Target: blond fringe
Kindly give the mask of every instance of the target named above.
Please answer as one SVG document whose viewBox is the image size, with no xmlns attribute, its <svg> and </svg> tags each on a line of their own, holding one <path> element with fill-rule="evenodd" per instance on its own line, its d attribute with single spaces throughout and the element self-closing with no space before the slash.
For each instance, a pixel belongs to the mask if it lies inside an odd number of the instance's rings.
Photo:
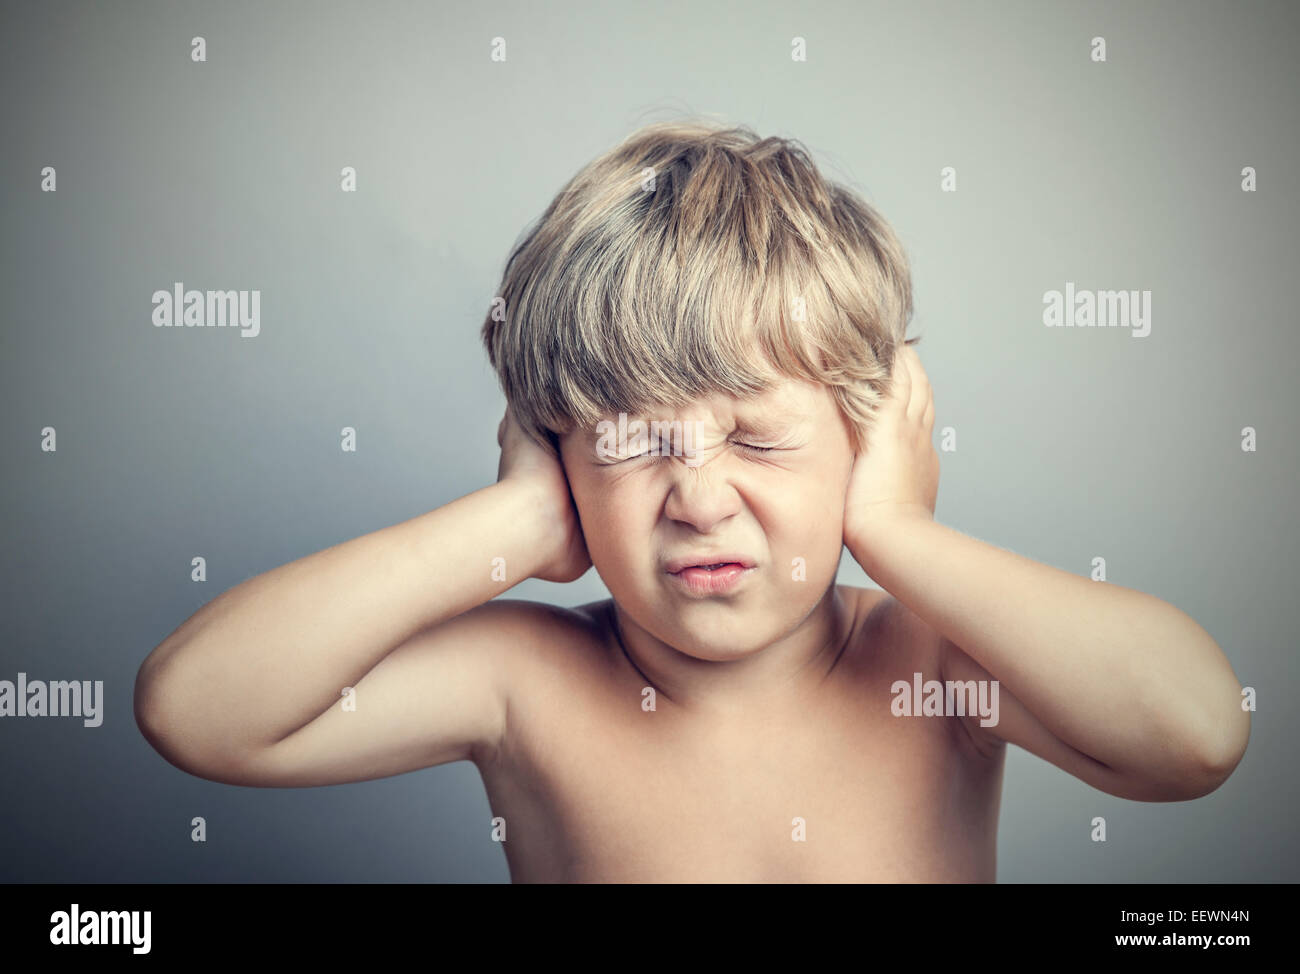
<svg viewBox="0 0 1300 974">
<path fill-rule="evenodd" d="M 823 178 L 801 143 L 781 138 L 760 138 L 747 127 L 692 120 L 648 124 L 577 173 L 516 245 L 506 265 L 498 294 L 505 304 L 487 315 L 481 336 L 507 399 L 527 434 L 552 450 L 557 436 L 622 411 L 634 414 L 659 405 L 682 406 L 715 392 L 741 397 L 764 391 L 782 375 L 829 385 L 859 450 L 887 388 L 895 354 L 904 337 L 913 312 L 909 264 L 889 223 L 856 194 Z M 654 189 L 643 188 L 644 171 L 653 170 Z M 806 320 L 796 320 L 796 298 L 802 299 Z"/>
</svg>

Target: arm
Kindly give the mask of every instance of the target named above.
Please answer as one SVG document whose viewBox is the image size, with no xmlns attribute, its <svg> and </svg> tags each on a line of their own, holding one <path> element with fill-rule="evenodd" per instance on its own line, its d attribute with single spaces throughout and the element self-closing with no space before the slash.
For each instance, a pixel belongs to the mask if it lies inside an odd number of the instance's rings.
<svg viewBox="0 0 1300 974">
<path fill-rule="evenodd" d="M 305 786 L 375 778 L 473 756 L 496 745 L 504 724 L 500 655 L 504 647 L 527 646 L 544 634 L 542 607 L 511 601 L 482 604 L 529 575 L 557 581 L 576 579 L 590 566 L 561 466 L 519 431 L 509 414 L 499 435 L 503 448 L 498 482 L 408 521 L 336 545 L 242 582 L 203 607 L 154 650 L 139 669 L 135 698 L 136 720 L 149 742 L 173 764 L 200 777 L 246 785 Z M 491 559 L 505 558 L 506 582 L 492 580 Z M 355 687 L 356 710 L 343 710 L 341 691 Z"/>
<path fill-rule="evenodd" d="M 1240 685 L 1221 649 L 1193 619 L 1165 602 L 1136 590 L 1088 580 L 989 545 L 926 518 L 879 523 L 869 539 L 850 542 L 850 551 L 872 578 L 942 635 L 945 672 L 938 679 L 999 681 L 998 723 L 983 728 L 977 715 L 963 718 L 978 746 L 1004 740 L 1021 746 L 1108 793 L 1145 801 L 1185 800 L 1209 793 L 1225 780 L 1241 758 L 1249 733 L 1249 715 L 1241 709 Z"/>
<path fill-rule="evenodd" d="M 973 738 L 985 751 L 1001 742 L 1016 743 L 1108 793 L 1137 800 L 1168 801 L 1198 797 L 1216 789 L 1239 763 L 1249 737 L 1250 715 L 1241 709 L 1240 685 L 1220 647 L 1191 617 L 1165 602 L 1135 590 L 1082 578 L 984 543 L 935 522 L 932 515 L 937 486 L 937 458 L 931 442 L 934 400 L 912 349 L 900 352 L 895 401 L 881 411 L 881 455 L 854 472 L 846 514 L 846 541 L 853 556 L 872 578 L 942 636 L 945 679 L 999 681 L 999 722 L 984 728 L 977 717 L 964 718 Z"/>
</svg>

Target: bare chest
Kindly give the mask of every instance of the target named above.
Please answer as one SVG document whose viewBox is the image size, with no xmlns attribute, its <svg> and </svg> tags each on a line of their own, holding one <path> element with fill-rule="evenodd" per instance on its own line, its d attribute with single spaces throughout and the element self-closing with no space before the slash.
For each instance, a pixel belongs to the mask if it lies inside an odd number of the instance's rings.
<svg viewBox="0 0 1300 974">
<path fill-rule="evenodd" d="M 551 714 L 544 724 L 521 726 L 511 749 L 484 777 L 494 815 L 506 819 L 506 855 L 515 881 L 644 882 L 946 882 L 993 881 L 1001 765 L 973 754 L 960 736 L 965 732 L 945 718 L 893 718 L 885 708 L 854 707 L 829 697 L 816 712 L 801 714 L 799 720 L 766 721 L 754 714 L 731 726 L 698 726 L 665 711 L 648 712 L 606 700 Z"/>
</svg>

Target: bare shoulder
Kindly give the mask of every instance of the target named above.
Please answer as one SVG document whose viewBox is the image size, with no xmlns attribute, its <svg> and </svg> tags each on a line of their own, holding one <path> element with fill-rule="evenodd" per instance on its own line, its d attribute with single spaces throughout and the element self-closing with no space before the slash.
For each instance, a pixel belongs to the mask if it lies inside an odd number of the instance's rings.
<svg viewBox="0 0 1300 974">
<path fill-rule="evenodd" d="M 911 681 L 916 673 L 922 674 L 922 680 L 942 683 L 955 676 L 962 676 L 952 656 L 952 644 L 917 614 L 886 591 L 839 586 L 846 597 L 856 599 L 854 650 L 860 663 L 861 679 L 892 685 L 895 680 Z M 945 719 L 952 740 L 967 757 L 983 761 L 997 756 L 997 752 L 982 741 L 972 732 L 971 720 L 955 716 Z"/>
<path fill-rule="evenodd" d="M 886 601 L 891 599 L 887 592 L 877 589 L 871 589 L 855 586 L 837 584 L 836 588 L 839 594 L 853 610 L 855 626 L 859 624 Z"/>
<path fill-rule="evenodd" d="M 940 636 L 920 618 L 886 591 L 842 585 L 837 585 L 838 590 L 852 608 L 854 619 L 853 650 L 858 656 L 886 666 L 915 666 L 937 675 L 940 663 Z"/>
<path fill-rule="evenodd" d="M 596 691 L 604 682 L 602 677 L 609 669 L 607 601 L 571 608 L 527 600 L 498 598 L 485 605 L 493 618 L 491 661 L 492 683 L 504 717 L 490 744 L 482 748 L 474 759 L 483 772 L 493 768 L 524 728 L 546 727 L 551 731 L 574 706 L 575 694 Z"/>
<path fill-rule="evenodd" d="M 521 664 L 532 658 L 547 663 L 558 663 L 567 657 L 587 655 L 603 637 L 604 627 L 598 608 L 606 603 L 593 603 L 588 606 L 569 608 L 529 600 L 497 598 L 484 605 L 480 610 L 489 612 L 501 638 L 496 641 L 501 651 L 509 661 Z"/>
</svg>

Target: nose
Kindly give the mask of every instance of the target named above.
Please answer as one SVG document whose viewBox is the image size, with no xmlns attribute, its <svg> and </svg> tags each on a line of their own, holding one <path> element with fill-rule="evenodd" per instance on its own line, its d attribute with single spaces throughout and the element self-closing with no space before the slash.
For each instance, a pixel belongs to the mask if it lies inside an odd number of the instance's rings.
<svg viewBox="0 0 1300 974">
<path fill-rule="evenodd" d="M 708 533 L 741 509 L 740 497 L 734 486 L 709 465 L 691 466 L 674 459 L 675 481 L 669 493 L 665 506 L 665 515 L 672 519 L 691 526 L 701 533 Z"/>
</svg>

